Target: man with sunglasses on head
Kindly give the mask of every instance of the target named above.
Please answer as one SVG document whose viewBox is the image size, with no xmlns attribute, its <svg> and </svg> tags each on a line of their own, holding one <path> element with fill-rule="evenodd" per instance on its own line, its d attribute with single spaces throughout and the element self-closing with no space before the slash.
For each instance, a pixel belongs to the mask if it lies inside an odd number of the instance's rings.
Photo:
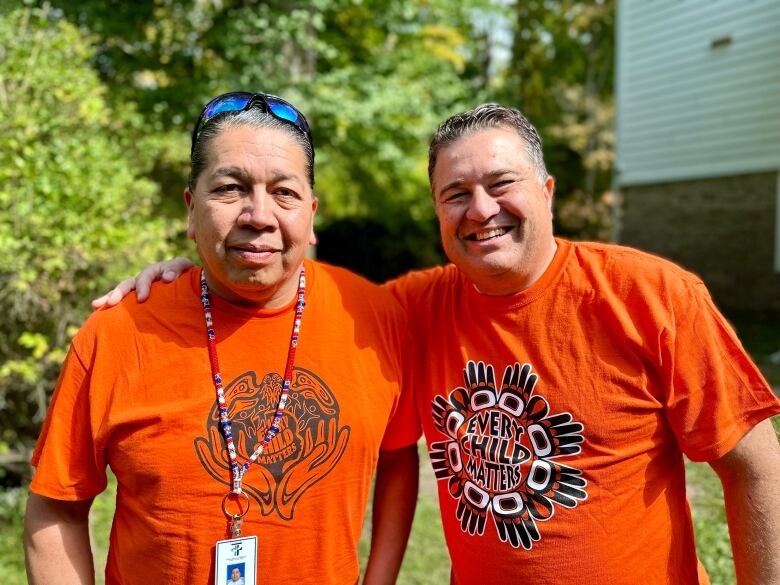
<svg viewBox="0 0 780 585">
<path fill-rule="evenodd" d="M 708 584 L 708 579 L 697 558 L 686 491 L 683 455 L 712 465 L 723 485 L 738 584 L 745 585 L 780 584 L 780 446 L 769 418 L 780 413 L 779 402 L 712 301 L 701 280 L 666 261 L 625 247 L 596 243 L 575 243 L 554 237 L 552 226 L 553 179 L 545 168 L 538 132 L 518 110 L 490 104 L 450 117 L 435 132 L 429 149 L 429 177 L 443 245 L 452 264 L 406 275 L 387 284 L 407 310 L 413 340 L 415 400 L 439 486 L 439 503 L 452 565 L 452 582 L 461 585 L 599 583 L 626 585 Z M 139 300 L 146 297 L 150 280 L 167 274 L 168 280 L 188 262 L 181 259 L 149 267 L 139 278 Z M 108 298 L 112 302 L 133 285 L 126 280 Z"/>
<path fill-rule="evenodd" d="M 359 577 L 357 550 L 373 473 L 377 468 L 372 549 L 364 583 L 392 583 L 397 575 L 414 509 L 416 482 L 398 481 L 417 474 L 416 432 L 393 423 L 393 417 L 414 416 L 412 403 L 402 400 L 403 355 L 407 334 L 406 315 L 390 293 L 347 271 L 306 259 L 308 247 L 315 242 L 314 151 L 306 118 L 288 102 L 272 95 L 235 92 L 216 97 L 203 110 L 193 130 L 190 179 L 184 195 L 189 217 L 188 236 L 195 241 L 203 268 L 192 269 L 143 305 L 130 299 L 111 309 L 94 313 L 76 335 L 62 370 L 32 461 L 35 468 L 26 518 L 25 545 L 29 580 L 33 584 L 94 583 L 87 514 L 95 496 L 107 487 L 107 465 L 115 475 L 118 489 L 106 571 L 106 584 L 206 584 L 222 581 L 232 565 L 244 564 L 246 585 L 261 583 L 355 584 Z"/>
</svg>

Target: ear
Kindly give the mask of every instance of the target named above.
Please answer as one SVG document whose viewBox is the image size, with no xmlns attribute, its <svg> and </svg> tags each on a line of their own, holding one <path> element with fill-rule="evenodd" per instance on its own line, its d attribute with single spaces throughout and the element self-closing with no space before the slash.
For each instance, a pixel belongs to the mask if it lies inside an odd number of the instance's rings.
<svg viewBox="0 0 780 585">
<path fill-rule="evenodd" d="M 309 244 L 313 246 L 317 244 L 317 239 L 316 235 L 314 231 L 314 218 L 316 214 L 318 207 L 318 200 L 316 196 L 312 195 L 312 220 Z"/>
<path fill-rule="evenodd" d="M 550 174 L 545 181 L 543 186 L 545 198 L 547 199 L 549 208 L 552 209 L 552 204 L 554 193 L 555 183 L 555 179 Z"/>
<path fill-rule="evenodd" d="M 187 237 L 194 241 L 196 240 L 195 236 L 194 215 L 194 196 L 189 187 L 184 190 L 184 200 L 187 207 L 188 213 L 188 218 Z"/>
</svg>

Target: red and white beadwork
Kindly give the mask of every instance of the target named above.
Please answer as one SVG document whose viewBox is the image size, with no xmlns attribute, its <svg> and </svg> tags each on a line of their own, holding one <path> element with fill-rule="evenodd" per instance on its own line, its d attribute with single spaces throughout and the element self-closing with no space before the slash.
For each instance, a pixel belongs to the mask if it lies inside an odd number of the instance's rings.
<svg viewBox="0 0 780 585">
<path fill-rule="evenodd" d="M 299 336 L 303 312 L 305 305 L 304 295 L 305 291 L 305 269 L 301 268 L 299 279 L 295 316 L 285 368 L 283 384 L 278 405 L 271 424 L 267 430 L 265 436 L 247 461 L 239 465 L 232 433 L 232 426 L 228 416 L 221 373 L 220 374 L 209 291 L 205 276 L 205 271 L 201 269 L 201 302 L 203 307 L 208 339 L 208 349 L 210 362 L 217 398 L 220 423 L 225 439 L 231 466 L 232 493 L 241 494 L 241 482 L 244 475 L 250 466 L 263 452 L 274 436 L 278 435 L 280 423 L 287 400 L 291 384 L 292 373 Z"/>
</svg>

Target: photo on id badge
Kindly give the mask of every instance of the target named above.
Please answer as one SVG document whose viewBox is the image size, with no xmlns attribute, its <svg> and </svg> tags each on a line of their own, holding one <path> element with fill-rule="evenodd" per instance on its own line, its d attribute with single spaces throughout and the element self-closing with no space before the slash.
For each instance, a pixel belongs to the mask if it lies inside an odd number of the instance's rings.
<svg viewBox="0 0 780 585">
<path fill-rule="evenodd" d="M 215 585 L 256 585 L 257 543 L 257 536 L 220 541 L 216 543 Z"/>
</svg>

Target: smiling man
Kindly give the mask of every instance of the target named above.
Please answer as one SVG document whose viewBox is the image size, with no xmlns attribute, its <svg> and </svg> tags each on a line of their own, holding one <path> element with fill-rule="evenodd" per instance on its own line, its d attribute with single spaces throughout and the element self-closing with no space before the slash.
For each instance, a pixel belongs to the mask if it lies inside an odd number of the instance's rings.
<svg viewBox="0 0 780 585">
<path fill-rule="evenodd" d="M 408 311 L 413 347 L 415 401 L 439 486 L 439 503 L 452 566 L 452 582 L 461 585 L 605 583 L 613 585 L 707 584 L 709 579 L 697 559 L 685 486 L 684 456 L 709 463 L 722 480 L 739 585 L 780 584 L 780 447 L 769 419 L 780 412 L 780 404 L 713 303 L 699 278 L 666 261 L 629 248 L 599 243 L 575 243 L 554 236 L 551 222 L 554 181 L 545 168 L 539 134 L 516 109 L 489 104 L 449 118 L 435 132 L 429 149 L 429 177 L 443 245 L 452 264 L 409 274 L 387 284 Z M 177 261 L 149 267 L 139 280 L 139 298 L 147 296 L 149 280 L 187 264 Z M 125 280 L 109 297 L 112 302 L 135 283 Z M 405 417 L 410 433 L 418 423 L 416 417 Z"/>
<path fill-rule="evenodd" d="M 388 292 L 349 272 L 308 260 L 305 253 L 314 240 L 313 148 L 308 122 L 293 106 L 276 96 L 239 92 L 218 96 L 204 108 L 193 130 L 190 183 L 184 193 L 189 217 L 188 235 L 195 241 L 204 268 L 192 270 L 143 306 L 131 300 L 92 315 L 73 339 L 32 460 L 37 469 L 31 484 L 24 538 L 30 584 L 89 584 L 95 582 L 87 517 L 93 498 L 107 487 L 107 467 L 116 475 L 118 490 L 106 571 L 106 585 L 159 583 L 205 585 L 223 581 L 230 565 L 243 564 L 245 573 L 232 572 L 243 584 L 282 583 L 354 585 L 360 576 L 357 551 L 373 473 L 378 468 L 375 493 L 373 544 L 365 583 L 392 583 L 398 570 L 414 508 L 417 466 L 416 436 L 389 422 L 401 408 L 402 349 L 406 344 L 406 319 L 401 308 Z"/>
<path fill-rule="evenodd" d="M 431 181 L 443 246 L 448 257 L 483 292 L 490 295 L 510 294 L 528 287 L 540 277 L 553 258 L 556 246 L 552 233 L 551 211 L 554 186 L 554 179 L 532 164 L 517 132 L 510 128 L 499 127 L 490 132 L 479 132 L 460 138 L 456 148 L 442 148 L 431 168 Z"/>
<path fill-rule="evenodd" d="M 444 249 L 453 264 L 404 276 L 388 284 L 408 311 L 417 351 L 415 398 L 439 486 L 439 502 L 456 584 L 524 583 L 701 584 L 709 582 L 697 559 L 686 492 L 683 456 L 710 463 L 723 481 L 739 585 L 780 583 L 780 546 L 780 508 L 780 448 L 768 418 L 780 411 L 779 403 L 712 302 L 701 280 L 666 261 L 628 248 L 596 243 L 575 243 L 553 237 L 552 220 L 554 181 L 545 168 L 538 132 L 518 110 L 487 104 L 444 121 L 432 138 L 429 154 L 429 176 Z"/>
</svg>

